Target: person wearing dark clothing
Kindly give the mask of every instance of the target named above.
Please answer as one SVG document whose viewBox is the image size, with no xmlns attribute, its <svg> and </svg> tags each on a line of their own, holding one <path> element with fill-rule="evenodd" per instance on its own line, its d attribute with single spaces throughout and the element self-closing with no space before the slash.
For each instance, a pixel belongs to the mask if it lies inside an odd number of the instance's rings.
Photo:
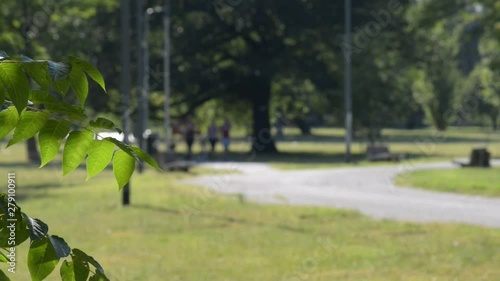
<svg viewBox="0 0 500 281">
<path fill-rule="evenodd" d="M 208 126 L 207 136 L 211 146 L 211 154 L 213 155 L 215 152 L 215 146 L 218 141 L 217 132 L 217 128 L 215 124 L 215 121 L 212 121 L 209 127 Z"/>
<path fill-rule="evenodd" d="M 190 159 L 192 155 L 192 146 L 194 142 L 195 134 L 195 128 L 193 123 L 188 119 L 185 125 L 185 128 L 184 135 L 188 150 L 188 158 Z"/>
</svg>

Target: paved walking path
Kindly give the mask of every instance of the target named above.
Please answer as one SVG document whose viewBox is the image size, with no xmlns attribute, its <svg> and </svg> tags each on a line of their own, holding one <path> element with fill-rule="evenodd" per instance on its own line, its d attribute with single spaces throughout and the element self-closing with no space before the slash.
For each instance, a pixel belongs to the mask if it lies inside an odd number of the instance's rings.
<svg viewBox="0 0 500 281">
<path fill-rule="evenodd" d="M 500 199 L 496 199 L 437 192 L 408 188 L 396 187 L 393 183 L 394 177 L 401 172 L 419 169 L 443 169 L 456 168 L 450 163 L 439 163 L 412 165 L 404 162 L 397 166 L 325 169 L 309 170 L 281 171 L 271 169 L 268 165 L 257 163 L 220 163 L 202 164 L 212 168 L 238 170 L 243 174 L 232 174 L 197 177 L 193 182 L 219 192 L 233 194 L 243 194 L 246 198 L 260 202 L 284 204 L 325 206 L 347 209 L 357 210 L 364 214 L 381 219 L 385 218 L 405 221 L 428 222 L 454 222 L 500 228 Z M 493 164 L 500 165 L 500 160 L 494 160 Z"/>
</svg>

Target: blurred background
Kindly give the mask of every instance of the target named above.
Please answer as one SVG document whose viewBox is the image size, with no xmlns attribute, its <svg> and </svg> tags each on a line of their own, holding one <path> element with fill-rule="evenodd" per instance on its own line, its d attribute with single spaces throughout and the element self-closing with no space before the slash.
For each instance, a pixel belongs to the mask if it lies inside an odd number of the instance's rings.
<svg viewBox="0 0 500 281">
<path fill-rule="evenodd" d="M 132 178 L 132 205 L 121 209 L 110 169 L 86 184 L 83 168 L 63 180 L 57 164 L 38 171 L 39 158 L 35 138 L 28 141 L 26 147 L 0 148 L 0 172 L 16 170 L 19 180 L 19 197 L 25 211 L 41 216 L 51 227 L 51 232 L 62 235 L 70 245 L 80 247 L 100 261 L 114 280 L 500 280 L 499 230 L 445 222 L 429 224 L 375 220 L 352 211 L 306 207 L 259 205 L 248 201 L 244 194 L 220 195 L 184 182 L 202 175 L 226 181 L 244 171 L 196 164 L 207 162 L 260 162 L 278 171 L 388 165 L 410 167 L 417 163 L 440 162 L 469 157 L 473 149 L 488 149 L 488 159 L 500 158 L 500 0 L 337 0 L 157 0 L 2 0 L 0 12 L 0 49 L 11 55 L 25 55 L 35 59 L 63 60 L 68 56 L 77 56 L 94 64 L 103 73 L 107 86 L 107 93 L 91 82 L 87 106 L 90 117 L 107 117 L 134 135 L 135 142 L 166 165 L 189 159 L 189 173 L 174 171 L 160 174 L 148 169 Z M 500 197 L 500 172 L 499 168 L 412 172 L 396 179 L 399 185 L 480 196 Z M 209 149 L 210 128 L 213 122 L 217 141 L 213 152 Z M 27 270 L 12 280 L 27 280 Z M 192 149 L 188 149 L 187 135 L 193 138 Z M 407 162 L 376 162 L 372 160 L 398 160 Z M 223 138 L 231 139 L 226 152 Z M 293 179 L 292 173 L 279 177 Z"/>
</svg>

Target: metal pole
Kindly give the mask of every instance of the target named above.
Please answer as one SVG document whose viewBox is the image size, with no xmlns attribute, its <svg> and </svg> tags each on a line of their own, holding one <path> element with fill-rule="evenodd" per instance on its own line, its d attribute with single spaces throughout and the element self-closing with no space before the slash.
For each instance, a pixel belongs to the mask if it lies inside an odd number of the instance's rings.
<svg viewBox="0 0 500 281">
<path fill-rule="evenodd" d="M 351 0 L 345 0 L 345 37 L 346 43 L 347 53 L 345 57 L 345 96 L 345 128 L 346 132 L 345 136 L 346 144 L 346 162 L 351 162 L 351 153 L 352 131 L 352 108 L 351 69 L 351 59 L 352 51 L 351 46 L 352 40 L 351 29 Z"/>
<path fill-rule="evenodd" d="M 136 90 L 137 100 L 137 105 L 136 138 L 138 142 L 138 146 L 143 150 L 144 148 L 143 134 L 145 130 L 144 123 L 145 112 L 144 105 L 144 48 L 144 0 L 136 0 L 136 14 L 137 46 L 137 86 Z M 143 165 L 139 162 L 138 169 L 139 173 L 143 173 Z"/>
<path fill-rule="evenodd" d="M 124 138 L 124 142 L 128 144 L 129 143 L 128 136 L 130 132 L 129 128 L 130 124 L 130 90 L 131 86 L 130 79 L 130 11 L 130 0 L 121 0 L 121 66 L 120 81 L 123 106 L 122 111 L 122 122 Z M 130 185 L 128 182 L 123 189 L 122 194 L 122 204 L 125 206 L 130 204 Z"/>
<path fill-rule="evenodd" d="M 165 6 L 163 12 L 164 40 L 164 48 L 163 52 L 164 66 L 164 119 L 165 143 L 169 152 L 170 148 L 169 142 L 171 142 L 170 135 L 170 13 L 171 11 L 170 0 L 165 0 Z"/>
<path fill-rule="evenodd" d="M 143 134 L 148 129 L 149 111 L 149 90 L 150 64 L 149 39 L 149 35 L 150 23 L 149 25 L 150 16 L 153 12 L 154 9 L 148 8 L 144 14 L 144 32 L 143 53 L 144 72 L 143 85 L 142 98 L 143 102 L 142 103 L 143 117 L 141 121 L 142 123 Z M 147 142 L 143 139 L 143 145 L 142 149 L 147 150 Z"/>
</svg>

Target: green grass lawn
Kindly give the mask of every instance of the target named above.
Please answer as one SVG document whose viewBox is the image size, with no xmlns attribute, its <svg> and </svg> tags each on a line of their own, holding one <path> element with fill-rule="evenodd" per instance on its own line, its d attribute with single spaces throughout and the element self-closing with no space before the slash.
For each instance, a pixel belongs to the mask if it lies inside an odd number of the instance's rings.
<svg viewBox="0 0 500 281">
<path fill-rule="evenodd" d="M 485 280 L 494 281 L 500 279 L 500 230 L 453 224 L 420 224 L 373 220 L 355 212 L 323 208 L 262 205 L 248 202 L 239 196 L 219 195 L 178 182 L 192 175 L 179 173 L 160 173 L 150 170 L 134 176 L 131 183 L 132 207 L 120 207 L 120 197 L 110 169 L 85 183 L 85 169 L 79 169 L 62 180 L 60 168 L 53 166 L 40 169 L 25 163 L 24 146 L 20 145 L 0 152 L 0 177 L 10 171 L 16 172 L 18 182 L 17 193 L 18 202 L 25 212 L 46 222 L 50 227 L 50 233 L 64 237 L 70 246 L 82 249 L 100 261 L 111 279 L 120 281 L 209 280 L 269 281 L 282 280 L 372 280 L 377 281 L 422 280 Z M 12 280 L 29 281 L 27 268 L 21 266 L 26 262 L 26 246 L 18 248 L 19 268 Z M 230 174 L 218 172 L 212 175 L 215 181 L 230 182 Z M 194 171 L 195 174 L 208 174 L 210 170 Z M 58 280 L 56 272 L 49 280 Z"/>
<path fill-rule="evenodd" d="M 409 172 L 398 176 L 396 180 L 396 184 L 403 186 L 414 187 L 432 190 L 467 194 L 476 195 L 500 197 L 500 168 L 492 168 L 488 169 L 480 168 L 461 168 L 463 169 L 443 170 L 422 170 Z"/>
</svg>

